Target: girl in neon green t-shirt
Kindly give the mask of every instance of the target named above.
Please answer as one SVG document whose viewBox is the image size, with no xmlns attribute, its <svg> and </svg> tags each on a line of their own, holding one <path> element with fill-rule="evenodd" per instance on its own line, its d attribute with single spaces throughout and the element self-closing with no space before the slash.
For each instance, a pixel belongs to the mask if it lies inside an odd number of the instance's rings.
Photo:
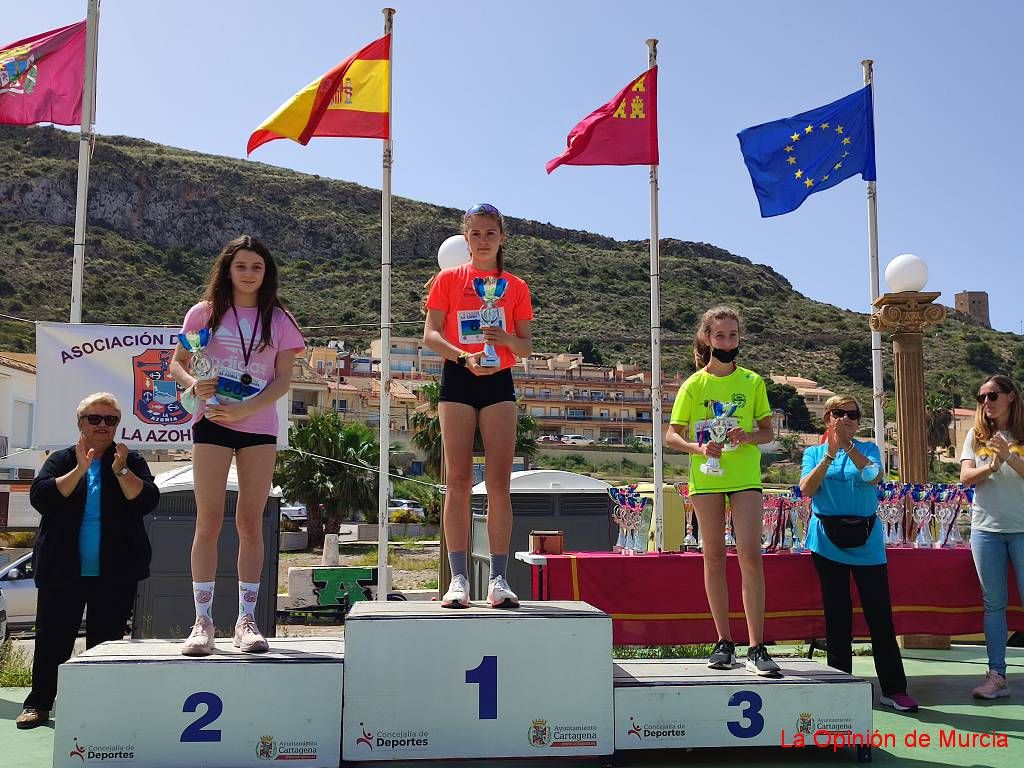
<svg viewBox="0 0 1024 768">
<path fill-rule="evenodd" d="M 694 357 L 698 370 L 679 389 L 665 440 L 666 445 L 691 454 L 689 492 L 702 534 L 705 588 L 719 638 L 709 660 L 709 669 L 730 669 L 737 660 L 729 622 L 729 599 L 726 579 L 725 506 L 728 496 L 742 577 L 742 593 L 750 646 L 745 665 L 747 670 L 766 677 L 781 677 L 778 665 L 771 659 L 763 643 L 764 599 L 764 578 L 761 558 L 762 508 L 759 444 L 770 442 L 773 437 L 765 385 L 760 375 L 734 364 L 739 350 L 741 323 L 738 313 L 729 307 L 714 307 L 703 314 L 694 342 Z M 725 424 L 724 443 L 709 439 L 717 401 L 733 412 Z M 722 474 L 709 473 L 708 459 L 718 460 Z"/>
</svg>

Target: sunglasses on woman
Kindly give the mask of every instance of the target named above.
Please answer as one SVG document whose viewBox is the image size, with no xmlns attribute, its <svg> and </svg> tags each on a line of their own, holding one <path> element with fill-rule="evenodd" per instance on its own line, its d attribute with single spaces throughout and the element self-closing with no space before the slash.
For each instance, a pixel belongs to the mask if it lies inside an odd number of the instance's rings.
<svg viewBox="0 0 1024 768">
<path fill-rule="evenodd" d="M 989 402 L 994 402 L 1004 393 L 1000 391 L 996 391 L 994 392 L 981 393 L 976 395 L 976 399 L 979 404 L 983 404 L 986 400 Z"/>
<path fill-rule="evenodd" d="M 861 417 L 861 413 L 857 410 L 846 410 L 839 408 L 830 410 L 833 419 L 838 420 L 844 417 L 851 419 L 849 420 L 858 421 Z"/>
<path fill-rule="evenodd" d="M 114 427 L 119 423 L 120 417 L 118 416 L 112 415 L 84 414 L 81 418 L 86 420 L 91 426 L 98 426 L 101 422 L 110 427 Z"/>
<path fill-rule="evenodd" d="M 496 207 L 490 204 L 482 203 L 473 206 L 468 209 L 465 214 L 466 217 L 478 214 L 484 214 L 501 217 L 502 215 Z"/>
</svg>

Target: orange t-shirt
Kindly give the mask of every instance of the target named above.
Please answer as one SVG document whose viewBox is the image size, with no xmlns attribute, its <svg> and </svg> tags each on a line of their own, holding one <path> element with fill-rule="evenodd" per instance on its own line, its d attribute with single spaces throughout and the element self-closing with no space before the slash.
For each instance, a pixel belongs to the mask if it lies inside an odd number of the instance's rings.
<svg viewBox="0 0 1024 768">
<path fill-rule="evenodd" d="M 427 309 L 445 311 L 444 337 L 452 344 L 470 353 L 482 351 L 484 338 L 480 328 L 480 310 L 484 304 L 474 289 L 473 279 L 479 277 L 498 276 L 507 280 L 507 286 L 503 295 L 495 304 L 500 316 L 499 325 L 511 335 L 516 335 L 516 322 L 520 320 L 533 320 L 530 292 L 526 282 L 508 272 L 484 271 L 475 269 L 470 262 L 460 266 L 442 270 L 431 285 L 427 300 Z M 513 367 L 516 361 L 515 355 L 506 346 L 496 346 L 502 369 Z"/>
</svg>

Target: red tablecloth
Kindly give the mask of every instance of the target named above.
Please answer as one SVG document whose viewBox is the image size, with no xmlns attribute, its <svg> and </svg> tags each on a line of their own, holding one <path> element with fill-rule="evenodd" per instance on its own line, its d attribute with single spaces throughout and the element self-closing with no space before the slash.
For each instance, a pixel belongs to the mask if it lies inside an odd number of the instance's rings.
<svg viewBox="0 0 1024 768">
<path fill-rule="evenodd" d="M 717 636 L 704 592 L 702 555 L 698 553 L 649 554 L 630 557 L 612 553 L 577 553 L 548 557 L 543 576 L 543 593 L 534 597 L 552 600 L 583 600 L 609 613 L 613 619 L 613 639 L 616 644 L 666 645 L 714 642 Z M 890 591 L 897 634 L 924 634 L 956 635 L 982 632 L 983 609 L 980 587 L 969 549 L 926 550 L 888 549 Z M 810 554 L 764 554 L 766 589 L 765 641 L 804 640 L 825 637 L 819 584 Z M 733 637 L 741 642 L 747 637 L 741 598 L 739 562 L 734 554 L 728 555 L 727 578 L 730 594 L 730 619 Z M 1016 587 L 1011 583 L 1008 619 L 1011 631 L 1024 631 L 1024 612 Z M 869 636 L 854 588 L 854 636 Z"/>
</svg>

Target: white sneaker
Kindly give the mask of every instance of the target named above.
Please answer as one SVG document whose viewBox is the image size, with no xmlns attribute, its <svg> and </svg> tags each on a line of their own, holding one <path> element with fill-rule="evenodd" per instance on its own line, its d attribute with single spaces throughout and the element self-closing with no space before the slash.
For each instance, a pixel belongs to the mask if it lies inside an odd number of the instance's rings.
<svg viewBox="0 0 1024 768">
<path fill-rule="evenodd" d="M 454 574 L 447 591 L 443 596 L 442 601 L 442 607 L 449 608 L 467 608 L 470 606 L 468 581 L 466 577 L 460 574 Z"/>
<path fill-rule="evenodd" d="M 215 649 L 214 640 L 215 632 L 213 623 L 211 619 L 204 616 L 197 618 L 189 636 L 184 642 L 181 648 L 182 655 L 196 657 L 209 656 Z"/>
<path fill-rule="evenodd" d="M 519 601 L 516 595 L 511 589 L 504 576 L 498 576 L 489 581 L 488 596 L 488 601 L 492 608 L 519 608 Z"/>
</svg>

